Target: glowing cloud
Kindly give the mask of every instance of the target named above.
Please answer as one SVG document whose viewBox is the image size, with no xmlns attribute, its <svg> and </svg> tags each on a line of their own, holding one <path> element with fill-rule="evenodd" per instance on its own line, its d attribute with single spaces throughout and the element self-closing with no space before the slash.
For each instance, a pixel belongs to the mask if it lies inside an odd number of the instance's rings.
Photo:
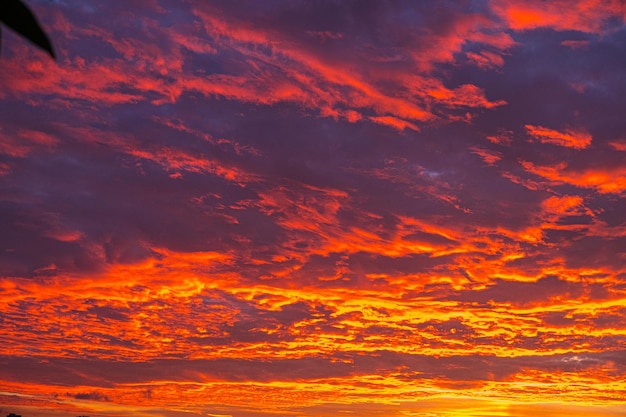
<svg viewBox="0 0 626 417">
<path fill-rule="evenodd" d="M 526 125 L 525 127 L 529 135 L 533 137 L 537 140 L 543 143 L 548 143 L 576 149 L 583 149 L 588 147 L 592 143 L 592 138 L 589 133 L 582 131 L 567 130 L 564 134 L 560 132 L 540 126 Z"/>
</svg>

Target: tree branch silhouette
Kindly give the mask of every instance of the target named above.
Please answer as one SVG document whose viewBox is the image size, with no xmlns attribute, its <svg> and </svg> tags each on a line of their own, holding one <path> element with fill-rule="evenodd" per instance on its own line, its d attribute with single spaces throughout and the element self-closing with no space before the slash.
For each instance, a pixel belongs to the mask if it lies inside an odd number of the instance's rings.
<svg viewBox="0 0 626 417">
<path fill-rule="evenodd" d="M 35 16 L 27 6 L 20 0 L 0 0 L 0 21 L 5 25 L 37 46 L 45 51 L 54 59 L 55 55 L 52 45 L 46 33 L 44 32 Z M 0 43 L 1 41 L 1 31 L 0 33 Z"/>
</svg>

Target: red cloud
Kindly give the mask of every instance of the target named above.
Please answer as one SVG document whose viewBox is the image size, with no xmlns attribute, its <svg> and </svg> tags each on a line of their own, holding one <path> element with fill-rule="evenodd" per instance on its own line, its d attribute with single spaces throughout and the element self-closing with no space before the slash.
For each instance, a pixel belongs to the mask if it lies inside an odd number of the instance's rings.
<svg viewBox="0 0 626 417">
<path fill-rule="evenodd" d="M 489 165 L 493 165 L 497 162 L 502 159 L 502 154 L 498 152 L 489 150 L 484 148 L 477 147 L 473 147 L 469 149 L 471 149 L 472 153 L 478 155 Z"/>
<path fill-rule="evenodd" d="M 525 125 L 527 132 L 538 141 L 576 149 L 585 149 L 592 143 L 592 136 L 588 133 L 582 130 L 568 130 L 564 133 L 550 129 L 541 126 Z"/>
<path fill-rule="evenodd" d="M 416 131 L 420 130 L 416 125 L 405 120 L 390 116 L 378 116 L 376 117 L 370 117 L 370 121 L 371 120 L 377 123 L 390 126 L 396 129 L 401 131 L 405 129 L 405 128 L 409 128 Z"/>
<path fill-rule="evenodd" d="M 545 212 L 550 215 L 562 216 L 563 215 L 579 214 L 583 201 L 582 197 L 578 196 L 565 196 L 561 197 L 553 196 L 543 201 L 542 206 Z"/>
<path fill-rule="evenodd" d="M 478 53 L 472 52 L 467 52 L 466 56 L 479 67 L 485 69 L 491 69 L 500 67 L 504 65 L 504 59 L 501 55 L 497 54 L 487 51 L 483 51 Z"/>
<path fill-rule="evenodd" d="M 163 148 L 155 151 L 129 148 L 125 152 L 133 156 L 144 159 L 153 161 L 159 164 L 169 171 L 179 171 L 179 170 L 197 173 L 207 173 L 215 175 L 236 183 L 242 186 L 258 179 L 255 175 L 237 167 L 227 165 L 216 160 L 213 160 L 207 157 L 171 148 Z"/>
<path fill-rule="evenodd" d="M 616 150 L 621 151 L 626 151 L 626 139 L 621 139 L 623 140 L 618 140 L 610 142 L 609 143 L 610 146 Z"/>
<path fill-rule="evenodd" d="M 626 9 L 622 0 L 555 0 L 551 1 L 535 0 L 492 0 L 491 7 L 506 23 L 513 30 L 524 30 L 540 28 L 549 28 L 561 31 L 575 30 L 596 33 L 601 32 L 604 25 L 609 18 L 616 17 L 624 20 Z"/>
<path fill-rule="evenodd" d="M 526 132 L 542 143 L 549 143 L 556 145 L 563 146 L 567 148 L 584 149 L 590 145 L 591 145 L 591 135 L 585 131 L 567 130 L 563 133 L 540 126 L 526 125 Z"/>
<path fill-rule="evenodd" d="M 626 190 L 626 168 L 589 168 L 581 170 L 570 169 L 566 163 L 550 166 L 544 166 L 536 165 L 530 162 L 522 161 L 522 165 L 527 171 L 542 177 L 554 183 L 568 184 L 584 188 L 593 188 L 602 193 L 613 193 L 620 194 Z"/>
</svg>

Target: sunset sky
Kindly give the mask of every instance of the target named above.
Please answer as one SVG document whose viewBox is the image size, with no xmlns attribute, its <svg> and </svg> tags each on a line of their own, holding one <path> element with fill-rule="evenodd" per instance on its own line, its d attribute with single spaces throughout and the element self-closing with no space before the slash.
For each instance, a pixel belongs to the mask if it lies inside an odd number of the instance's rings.
<svg viewBox="0 0 626 417">
<path fill-rule="evenodd" d="M 56 61 L 3 26 L 0 65 L 0 417 L 13 411 L 26 417 L 284 417 L 626 417 L 626 3 L 622 0 L 335 0 L 29 0 L 29 4 L 54 44 Z"/>
</svg>

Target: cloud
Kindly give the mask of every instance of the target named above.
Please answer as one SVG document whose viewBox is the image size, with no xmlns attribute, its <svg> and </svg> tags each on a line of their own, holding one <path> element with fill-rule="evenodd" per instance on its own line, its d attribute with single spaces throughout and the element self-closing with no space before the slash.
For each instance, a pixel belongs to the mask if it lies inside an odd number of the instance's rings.
<svg viewBox="0 0 626 417">
<path fill-rule="evenodd" d="M 370 117 L 371 120 L 377 123 L 385 125 L 391 126 L 400 131 L 404 130 L 405 128 L 409 128 L 416 131 L 419 131 L 419 127 L 414 124 L 401 119 L 396 118 L 391 116 L 378 116 L 376 117 Z"/>
<path fill-rule="evenodd" d="M 513 0 L 496 0 L 491 2 L 491 6 L 498 15 L 503 18 L 510 28 L 516 30 L 527 30 L 539 28 L 548 28 L 560 31 L 573 30 L 599 33 L 612 18 L 624 19 L 624 5 L 619 1 L 580 0 L 572 2 L 558 1 L 548 3 L 538 0 L 521 2 Z"/>
<path fill-rule="evenodd" d="M 537 140 L 543 143 L 548 143 L 576 149 L 582 149 L 586 148 L 591 144 L 592 138 L 588 133 L 569 130 L 563 133 L 540 126 L 526 125 L 525 127 L 529 135 L 533 137 Z"/>
<path fill-rule="evenodd" d="M 618 167 L 612 168 L 590 168 L 579 170 L 569 168 L 566 163 L 550 166 L 539 166 L 530 162 L 522 161 L 522 166 L 529 172 L 542 177 L 556 184 L 570 184 L 578 187 L 589 188 L 595 188 L 601 193 L 612 193 L 621 194 L 626 188 L 626 174 L 625 170 Z"/>
</svg>

